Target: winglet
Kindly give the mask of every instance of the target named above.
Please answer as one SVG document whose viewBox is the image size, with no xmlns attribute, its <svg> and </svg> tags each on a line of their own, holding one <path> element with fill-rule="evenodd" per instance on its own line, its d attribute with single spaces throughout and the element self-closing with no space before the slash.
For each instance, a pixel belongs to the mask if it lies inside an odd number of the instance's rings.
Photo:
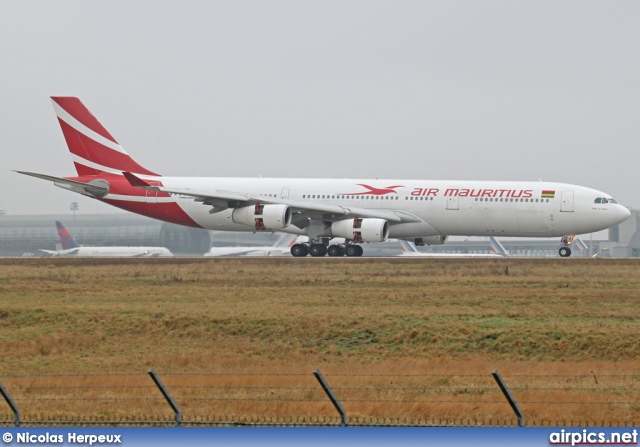
<svg viewBox="0 0 640 447">
<path fill-rule="evenodd" d="M 129 172 L 123 172 L 124 177 L 128 180 L 131 185 L 135 187 L 139 187 L 144 188 L 151 187 L 153 186 L 133 174 Z"/>
</svg>

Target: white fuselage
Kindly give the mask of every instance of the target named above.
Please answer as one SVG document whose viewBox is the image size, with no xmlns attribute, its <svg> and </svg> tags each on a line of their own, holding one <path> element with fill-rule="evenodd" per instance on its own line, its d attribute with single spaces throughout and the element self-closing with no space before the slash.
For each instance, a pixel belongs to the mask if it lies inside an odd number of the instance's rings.
<svg viewBox="0 0 640 447">
<path fill-rule="evenodd" d="M 162 185 L 168 189 L 177 188 L 198 191 L 230 191 L 264 196 L 266 200 L 285 199 L 326 205 L 383 210 L 401 211 L 417 217 L 414 222 L 390 222 L 389 238 L 426 237 L 436 235 L 538 237 L 546 237 L 595 232 L 620 223 L 629 216 L 629 210 L 614 202 L 596 203 L 596 198 L 611 198 L 608 194 L 589 188 L 561 183 L 539 182 L 451 181 L 406 180 L 303 179 L 161 177 Z M 174 195 L 170 197 L 146 197 L 147 202 L 176 202 L 183 211 L 201 227 L 214 230 L 241 231 L 254 231 L 253 227 L 232 222 L 232 209 L 210 213 L 211 207 L 194 201 L 192 197 Z M 292 226 L 279 231 L 307 234 Z"/>
<path fill-rule="evenodd" d="M 45 251 L 55 256 L 66 257 L 165 257 L 174 255 L 166 248 L 162 247 L 131 247 L 123 246 L 119 247 L 116 246 L 112 247 L 81 247 L 55 251 Z"/>
<path fill-rule="evenodd" d="M 204 254 L 205 257 L 231 257 L 235 256 L 256 257 L 266 257 L 281 256 L 290 254 L 290 249 L 286 247 L 282 248 L 266 246 L 257 246 L 255 247 L 212 247 L 208 253 Z"/>
</svg>

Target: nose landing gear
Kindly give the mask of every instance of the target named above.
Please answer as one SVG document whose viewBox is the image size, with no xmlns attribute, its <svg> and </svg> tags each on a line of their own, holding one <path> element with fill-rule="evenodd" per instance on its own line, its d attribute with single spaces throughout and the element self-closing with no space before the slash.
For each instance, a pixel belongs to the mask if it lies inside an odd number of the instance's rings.
<svg viewBox="0 0 640 447">
<path fill-rule="evenodd" d="M 562 246 L 559 250 L 559 253 L 560 257 L 567 257 L 571 256 L 571 250 L 570 246 L 573 244 L 574 236 L 575 235 L 564 235 L 561 240 Z"/>
</svg>

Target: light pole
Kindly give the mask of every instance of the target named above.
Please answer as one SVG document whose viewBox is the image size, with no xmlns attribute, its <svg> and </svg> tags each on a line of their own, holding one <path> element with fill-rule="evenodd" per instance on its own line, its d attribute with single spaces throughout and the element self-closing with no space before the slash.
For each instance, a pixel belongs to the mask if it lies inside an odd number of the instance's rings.
<svg viewBox="0 0 640 447">
<path fill-rule="evenodd" d="M 73 211 L 74 217 L 74 222 L 75 220 L 75 216 L 76 212 L 79 208 L 78 202 L 72 202 L 70 205 L 70 210 Z"/>
</svg>

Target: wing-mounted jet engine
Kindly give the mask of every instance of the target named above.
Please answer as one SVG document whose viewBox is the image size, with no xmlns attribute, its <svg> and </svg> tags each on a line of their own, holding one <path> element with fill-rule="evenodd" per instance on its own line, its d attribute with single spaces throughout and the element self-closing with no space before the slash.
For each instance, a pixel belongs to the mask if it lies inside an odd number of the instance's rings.
<svg viewBox="0 0 640 447">
<path fill-rule="evenodd" d="M 369 242 L 383 242 L 387 240 L 389 233 L 388 224 L 387 220 L 374 218 L 361 218 L 357 216 L 353 219 L 348 219 L 332 223 L 330 228 L 332 236 L 337 237 L 342 237 L 346 239 L 352 240 L 356 243 Z"/>
<path fill-rule="evenodd" d="M 259 202 L 254 205 L 238 208 L 233 210 L 232 217 L 233 222 L 239 224 L 254 226 L 256 231 L 271 231 L 284 229 L 291 224 L 292 214 L 291 208 L 287 205 L 271 204 L 265 205 Z"/>
</svg>

